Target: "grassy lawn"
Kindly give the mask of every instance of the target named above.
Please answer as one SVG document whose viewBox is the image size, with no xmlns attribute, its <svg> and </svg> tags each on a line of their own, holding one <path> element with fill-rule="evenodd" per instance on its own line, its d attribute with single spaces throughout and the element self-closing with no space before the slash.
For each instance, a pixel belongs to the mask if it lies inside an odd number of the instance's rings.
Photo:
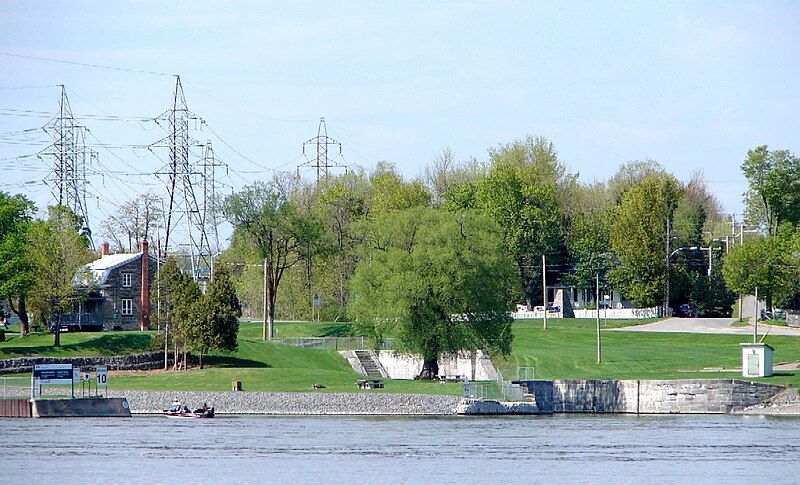
<svg viewBox="0 0 800 485">
<path fill-rule="evenodd" d="M 215 353 L 207 357 L 208 368 L 185 371 L 147 374 L 135 372 L 115 372 L 110 384 L 114 389 L 187 391 L 191 390 L 222 391 L 230 390 L 232 380 L 241 380 L 245 391 L 310 391 L 313 384 L 325 385 L 324 389 L 315 392 L 374 392 L 441 394 L 458 395 L 462 392 L 460 384 L 441 384 L 430 382 L 384 380 L 385 388 L 381 390 L 358 391 L 354 383 L 364 377 L 353 371 L 348 363 L 336 351 L 309 349 L 261 341 L 262 323 L 241 322 L 240 326 L 238 351 L 234 353 Z M 150 351 L 149 344 L 153 332 L 100 332 L 96 333 L 62 333 L 62 347 L 52 347 L 53 335 L 45 333 L 32 334 L 23 339 L 12 333 L 6 333 L 7 342 L 0 342 L 0 358 L 28 356 L 46 356 L 61 357 L 129 354 Z M 350 323 L 278 322 L 276 326 L 276 338 L 347 336 L 350 332 Z"/>
<path fill-rule="evenodd" d="M 740 372 L 726 373 L 697 372 L 705 368 L 735 368 L 741 366 L 741 354 L 739 343 L 747 340 L 747 336 L 727 335 L 602 331 L 602 364 L 596 364 L 596 341 L 593 321 L 548 321 L 548 330 L 542 330 L 541 320 L 524 320 L 514 323 L 514 339 L 511 356 L 493 359 L 506 375 L 513 376 L 515 367 L 535 367 L 536 378 L 547 379 L 675 379 L 698 378 L 741 378 Z M 800 361 L 800 337 L 768 336 L 765 341 L 775 348 L 774 362 Z M 800 386 L 800 372 L 776 372 L 774 376 L 762 381 Z M 626 325 L 631 322 L 609 322 L 609 327 Z"/>
<path fill-rule="evenodd" d="M 25 338 L 19 338 L 19 333 L 6 333 L 6 342 L 0 342 L 0 359 L 29 356 L 67 357 L 80 356 L 119 355 L 146 352 L 150 350 L 149 345 L 153 332 L 146 332 L 132 331 L 130 332 L 105 332 L 61 333 L 61 347 L 53 347 L 54 335 L 49 333 L 36 333 L 30 334 Z"/>
<path fill-rule="evenodd" d="M 230 389 L 232 380 L 242 381 L 244 391 L 299 391 L 312 392 L 312 384 L 322 384 L 325 388 L 313 392 L 370 392 L 445 394 L 457 395 L 462 392 L 460 384 L 441 384 L 429 382 L 408 381 L 384 379 L 385 388 L 381 390 L 359 391 L 354 382 L 365 377 L 354 372 L 344 358 L 334 351 L 303 348 L 260 341 L 260 325 L 246 324 L 241 327 L 238 352 L 232 354 L 216 353 L 208 357 L 207 361 L 211 368 L 151 374 L 121 372 L 113 377 L 112 386 L 117 389 L 175 390 L 180 391 L 198 390 L 211 391 L 225 391 Z"/>
<path fill-rule="evenodd" d="M 747 340 L 746 336 L 609 331 L 614 328 L 648 323 L 653 320 L 600 320 L 603 331 L 603 364 L 595 364 L 595 321 L 591 319 L 549 319 L 547 331 L 543 330 L 541 320 L 524 320 L 515 322 L 513 328 L 515 338 L 510 356 L 492 358 L 507 378 L 514 378 L 516 367 L 534 367 L 536 379 L 673 379 L 700 378 L 741 378 L 738 372 L 699 372 L 705 368 L 738 368 L 741 357 L 739 343 Z M 385 380 L 385 390 L 358 391 L 353 383 L 361 378 L 336 351 L 308 349 L 261 341 L 261 322 L 240 324 L 239 351 L 230 354 L 214 353 L 207 358 L 208 369 L 150 374 L 122 372 L 114 375 L 110 385 L 117 389 L 190 390 L 228 390 L 232 380 L 241 380 L 246 391 L 310 391 L 313 384 L 325 385 L 321 392 L 398 392 L 460 395 L 461 385 L 411 381 Z M 148 351 L 151 331 L 62 334 L 63 347 L 56 349 L 52 347 L 53 335 L 35 334 L 23 339 L 7 333 L 8 341 L 0 343 L 0 359 L 28 355 L 64 356 L 121 354 Z M 351 332 L 350 324 L 327 322 L 278 322 L 275 329 L 277 338 L 348 336 Z M 768 336 L 765 341 L 775 348 L 775 362 L 800 361 L 800 337 Z M 800 386 L 800 372 L 780 372 L 762 381 Z"/>
</svg>

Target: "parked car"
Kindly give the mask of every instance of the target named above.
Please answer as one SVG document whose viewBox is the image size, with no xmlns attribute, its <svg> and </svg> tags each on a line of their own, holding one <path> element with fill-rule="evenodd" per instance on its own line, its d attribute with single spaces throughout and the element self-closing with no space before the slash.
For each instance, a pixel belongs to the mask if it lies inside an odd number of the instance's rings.
<svg viewBox="0 0 800 485">
<path fill-rule="evenodd" d="M 773 309 L 773 311 L 767 311 L 762 309 L 760 313 L 761 313 L 760 320 L 786 320 L 786 314 L 785 310 L 779 309 Z"/>
<path fill-rule="evenodd" d="M 676 316 L 683 318 L 696 318 L 698 313 L 698 309 L 694 308 L 689 304 L 681 304 L 675 313 Z"/>
</svg>

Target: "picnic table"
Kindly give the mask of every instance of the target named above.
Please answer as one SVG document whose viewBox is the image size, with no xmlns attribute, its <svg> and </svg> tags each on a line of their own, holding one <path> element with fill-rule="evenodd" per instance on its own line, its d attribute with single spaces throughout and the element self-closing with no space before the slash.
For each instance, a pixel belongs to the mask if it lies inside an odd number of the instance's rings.
<svg viewBox="0 0 800 485">
<path fill-rule="evenodd" d="M 464 380 L 464 376 L 462 375 L 440 375 L 438 376 L 440 384 L 441 383 L 445 383 L 460 382 Z"/>
<path fill-rule="evenodd" d="M 373 389 L 384 388 L 383 381 L 378 379 L 374 379 L 372 380 L 360 380 L 355 383 L 359 389 Z"/>
</svg>

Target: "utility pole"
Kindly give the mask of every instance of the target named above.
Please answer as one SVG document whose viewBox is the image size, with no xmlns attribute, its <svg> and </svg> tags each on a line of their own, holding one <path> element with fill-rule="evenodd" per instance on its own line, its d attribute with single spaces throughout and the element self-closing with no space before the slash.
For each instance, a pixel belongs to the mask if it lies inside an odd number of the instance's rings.
<svg viewBox="0 0 800 485">
<path fill-rule="evenodd" d="M 663 317 L 669 317 L 669 304 L 670 282 L 670 221 L 668 217 L 666 220 L 666 239 L 665 243 L 666 255 L 666 276 L 663 309 Z"/>
<path fill-rule="evenodd" d="M 90 236 L 89 220 L 86 199 L 86 164 L 96 157 L 95 153 L 86 147 L 85 139 L 87 128 L 76 121 L 72 113 L 64 85 L 60 85 L 61 91 L 58 114 L 44 126 L 44 130 L 52 137 L 53 143 L 37 154 L 38 157 L 47 156 L 54 158 L 51 187 L 52 194 L 56 203 L 70 208 L 74 214 L 82 218 L 82 232 Z M 94 250 L 94 244 L 92 238 L 88 237 L 90 247 Z"/>
<path fill-rule="evenodd" d="M 599 268 L 596 273 L 596 327 L 597 349 L 597 364 L 601 363 L 601 343 L 600 320 L 600 310 L 599 306 L 600 298 L 599 273 Z"/>
<path fill-rule="evenodd" d="M 267 322 L 267 306 L 269 305 L 269 301 L 267 299 L 267 258 L 264 258 L 264 325 L 261 329 L 261 340 L 272 340 L 272 324 Z M 269 325 L 269 328 L 266 327 Z"/>
<path fill-rule="evenodd" d="M 759 310 L 758 291 L 757 285 L 755 289 L 754 322 L 754 326 L 753 343 L 757 343 L 758 327 Z"/>
<path fill-rule="evenodd" d="M 712 244 L 710 242 L 709 247 L 705 248 L 702 247 L 698 248 L 702 251 L 708 251 L 708 255 L 709 259 L 707 271 L 707 276 L 710 282 L 712 276 L 712 272 L 713 248 Z"/>
<path fill-rule="evenodd" d="M 298 167 L 298 172 L 300 167 L 310 167 L 315 171 L 317 184 L 322 178 L 327 179 L 329 175 L 329 170 L 333 168 L 347 168 L 346 165 L 328 157 L 330 146 L 338 147 L 338 154 L 341 158 L 342 150 L 342 144 L 338 141 L 328 136 L 324 117 L 320 117 L 317 136 L 309 139 L 302 144 L 302 153 L 306 156 L 306 146 L 313 148 L 314 158 L 309 159 Z"/>
<path fill-rule="evenodd" d="M 546 259 L 545 255 L 542 255 L 542 274 L 543 296 L 543 306 L 544 310 L 543 315 L 543 329 L 546 330 L 547 328 L 547 311 L 548 307 L 547 302 L 547 297 L 546 274 Z"/>
</svg>

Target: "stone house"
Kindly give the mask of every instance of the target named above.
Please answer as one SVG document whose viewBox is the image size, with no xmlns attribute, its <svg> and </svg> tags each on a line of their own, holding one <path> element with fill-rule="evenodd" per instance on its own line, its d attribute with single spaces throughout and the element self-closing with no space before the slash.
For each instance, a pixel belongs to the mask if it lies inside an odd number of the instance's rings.
<svg viewBox="0 0 800 485">
<path fill-rule="evenodd" d="M 108 242 L 101 245 L 101 257 L 79 269 L 73 282 L 76 287 L 82 287 L 88 291 L 86 298 L 75 306 L 73 313 L 62 317 L 62 327 L 67 329 L 144 330 L 149 327 L 150 307 L 150 291 L 158 264 L 157 258 L 149 254 L 147 242 L 141 242 L 141 252 L 110 254 Z"/>
</svg>

